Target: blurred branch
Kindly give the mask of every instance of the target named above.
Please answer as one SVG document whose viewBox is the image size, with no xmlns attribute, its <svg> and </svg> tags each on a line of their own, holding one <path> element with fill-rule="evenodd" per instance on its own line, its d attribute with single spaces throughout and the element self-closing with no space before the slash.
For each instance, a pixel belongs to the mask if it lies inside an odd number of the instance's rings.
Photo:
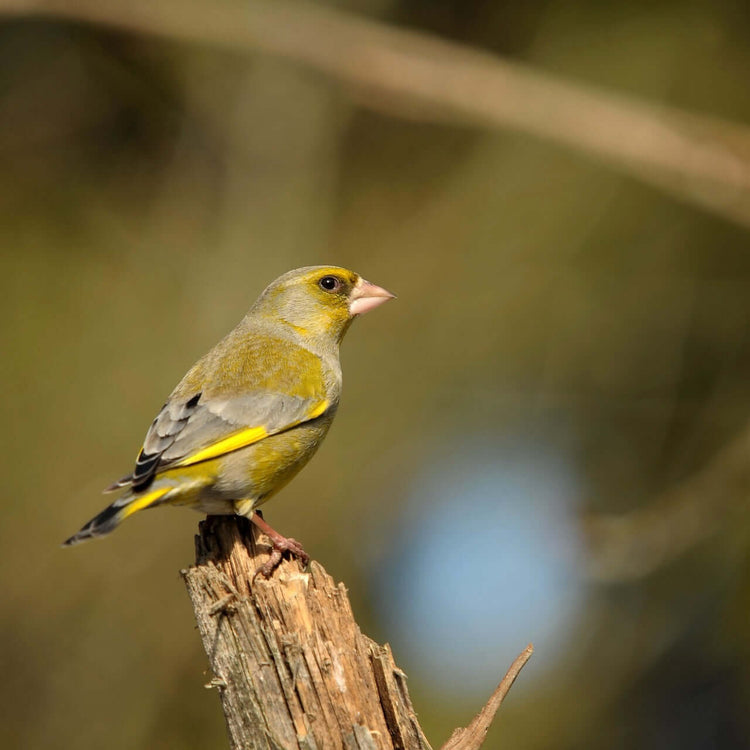
<svg viewBox="0 0 750 750">
<path fill-rule="evenodd" d="M 732 521 L 734 512 L 746 513 L 747 488 L 750 484 L 750 427 L 717 455 L 710 464 L 694 476 L 646 507 L 620 516 L 593 516 L 584 520 L 590 544 L 590 573 L 601 581 L 627 581 L 645 577 L 711 537 Z"/>
<path fill-rule="evenodd" d="M 745 226 L 750 226 L 750 129 L 745 126 L 662 106 L 656 106 L 556 78 L 531 68 L 425 34 L 393 28 L 318 5 L 279 0 L 226 0 L 222 2 L 202 0 L 130 0 L 126 3 L 113 0 L 0 0 L 0 15 L 57 17 L 245 51 L 258 50 L 290 59 L 327 74 L 353 87 L 362 105 L 399 115 L 428 120 L 443 120 L 489 128 L 509 128 L 538 136 L 583 152 L 676 196 Z"/>
<path fill-rule="evenodd" d="M 305 573 L 296 561 L 284 561 L 269 580 L 253 577 L 268 555 L 259 532 L 244 519 L 235 517 L 210 517 L 200 524 L 200 533 L 196 540 L 196 565 L 183 572 L 204 646 L 215 676 L 207 685 L 219 690 L 233 750 L 283 748 L 303 750 L 338 748 L 430 750 L 409 698 L 405 675 L 396 665 L 388 645 L 380 646 L 362 634 L 356 623 L 343 584 L 336 584 L 315 561 Z M 446 748 L 469 750 L 479 747 L 496 711 L 531 652 L 530 646 L 517 660 L 488 703 L 467 730 L 459 730 L 466 739 L 457 745 L 451 738 Z"/>
</svg>

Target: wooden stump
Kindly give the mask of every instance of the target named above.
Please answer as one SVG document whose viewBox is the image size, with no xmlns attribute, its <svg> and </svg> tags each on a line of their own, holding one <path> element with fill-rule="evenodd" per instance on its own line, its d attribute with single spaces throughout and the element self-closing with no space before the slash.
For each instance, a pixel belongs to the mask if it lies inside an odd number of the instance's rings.
<svg viewBox="0 0 750 750">
<path fill-rule="evenodd" d="M 313 561 L 305 571 L 296 560 L 284 560 L 269 580 L 252 578 L 271 550 L 253 524 L 240 517 L 210 517 L 200 524 L 200 534 L 196 538 L 196 565 L 182 572 L 194 608 L 200 634 L 214 674 L 210 684 L 219 690 L 233 750 L 299 749 L 430 750 L 409 699 L 405 674 L 396 666 L 388 645 L 380 646 L 362 634 L 354 618 L 344 585 L 335 583 L 320 565 Z M 489 710 L 486 706 L 467 730 L 458 730 L 448 743 L 453 749 L 479 747 L 497 706 L 479 730 L 479 741 L 469 741 L 472 727 Z"/>
</svg>

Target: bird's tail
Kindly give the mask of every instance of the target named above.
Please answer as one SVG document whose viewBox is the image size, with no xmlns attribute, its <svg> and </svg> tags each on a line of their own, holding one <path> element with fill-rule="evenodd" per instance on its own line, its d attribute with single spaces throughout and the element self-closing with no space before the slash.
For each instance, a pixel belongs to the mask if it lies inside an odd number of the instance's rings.
<svg viewBox="0 0 750 750">
<path fill-rule="evenodd" d="M 83 526 L 79 531 L 64 542 L 62 546 L 68 547 L 90 539 L 102 536 L 111 532 L 124 520 L 135 513 L 156 503 L 174 487 L 168 486 L 153 490 L 144 494 L 133 495 L 127 494 L 119 498 Z"/>
</svg>

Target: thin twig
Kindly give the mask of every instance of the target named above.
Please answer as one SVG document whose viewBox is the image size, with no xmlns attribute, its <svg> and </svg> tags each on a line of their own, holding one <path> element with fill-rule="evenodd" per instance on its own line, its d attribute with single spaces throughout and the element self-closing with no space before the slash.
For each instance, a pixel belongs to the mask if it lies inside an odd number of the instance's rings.
<svg viewBox="0 0 750 750">
<path fill-rule="evenodd" d="M 486 704 L 475 717 L 468 727 L 456 729 L 441 750 L 476 750 L 481 747 L 484 740 L 497 711 L 520 672 L 533 654 L 533 645 L 529 644 L 516 658 Z"/>
</svg>

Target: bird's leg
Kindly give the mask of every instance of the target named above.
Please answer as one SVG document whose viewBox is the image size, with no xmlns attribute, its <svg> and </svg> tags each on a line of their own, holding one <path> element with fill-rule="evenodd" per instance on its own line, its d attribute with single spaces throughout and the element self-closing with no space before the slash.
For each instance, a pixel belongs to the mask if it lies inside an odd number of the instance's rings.
<svg viewBox="0 0 750 750">
<path fill-rule="evenodd" d="M 289 552 L 300 559 L 303 565 L 307 565 L 310 559 L 309 555 L 305 551 L 299 542 L 291 538 L 286 538 L 273 529 L 256 511 L 252 515 L 250 519 L 262 532 L 268 536 L 271 541 L 273 548 L 269 560 L 258 569 L 252 579 L 261 574 L 268 579 L 276 568 L 280 563 L 284 552 Z"/>
</svg>

